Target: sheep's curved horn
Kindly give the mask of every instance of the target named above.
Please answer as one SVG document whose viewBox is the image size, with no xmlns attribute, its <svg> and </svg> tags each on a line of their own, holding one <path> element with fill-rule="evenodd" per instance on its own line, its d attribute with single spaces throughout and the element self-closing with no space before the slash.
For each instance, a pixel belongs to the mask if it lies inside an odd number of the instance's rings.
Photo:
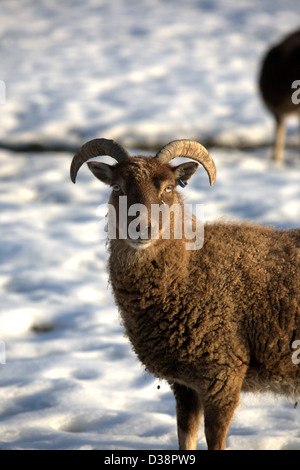
<svg viewBox="0 0 300 470">
<path fill-rule="evenodd" d="M 166 163 L 173 159 L 177 157 L 183 157 L 190 158 L 198 162 L 203 165 L 208 174 L 211 186 L 215 183 L 216 177 L 216 169 L 215 164 L 212 158 L 207 150 L 200 143 L 190 140 L 182 139 L 180 140 L 175 140 L 162 147 L 156 155 L 155 157 L 162 163 Z"/>
<path fill-rule="evenodd" d="M 71 165 L 70 172 L 70 176 L 73 183 L 75 183 L 77 174 L 79 169 L 85 161 L 93 157 L 103 155 L 108 155 L 110 156 L 119 162 L 123 161 L 130 157 L 129 153 L 119 144 L 113 140 L 110 140 L 102 138 L 96 138 L 82 145 L 78 151 L 73 158 Z"/>
</svg>

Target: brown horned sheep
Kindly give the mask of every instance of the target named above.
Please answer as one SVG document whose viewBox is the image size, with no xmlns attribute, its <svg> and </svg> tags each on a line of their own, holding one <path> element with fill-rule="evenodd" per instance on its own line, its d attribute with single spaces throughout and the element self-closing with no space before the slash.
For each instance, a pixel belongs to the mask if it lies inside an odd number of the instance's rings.
<svg viewBox="0 0 300 470">
<path fill-rule="evenodd" d="M 160 218 L 158 238 L 150 238 L 151 218 L 149 209 L 139 236 L 120 237 L 118 217 L 116 237 L 109 240 L 109 275 L 116 303 L 119 308 L 126 332 L 137 355 L 148 371 L 170 382 L 176 401 L 179 449 L 195 449 L 198 430 L 203 413 L 208 449 L 224 449 L 228 429 L 242 391 L 272 391 L 297 397 L 300 391 L 300 367 L 292 359 L 294 341 L 300 340 L 300 229 L 278 230 L 248 223 L 229 223 L 217 222 L 205 224 L 204 244 L 201 249 L 186 249 L 186 237 L 175 238 L 171 229 L 169 238 L 162 238 L 162 223 Z M 206 149 L 196 142 L 187 140 L 173 141 L 158 152 L 155 158 L 143 157 L 130 157 L 126 150 L 112 140 L 96 139 L 82 146 L 74 158 L 71 167 L 71 177 L 74 183 L 79 167 L 92 156 L 108 154 L 118 161 L 112 166 L 98 162 L 90 162 L 89 167 L 96 177 L 113 188 L 109 202 L 117 210 L 122 194 L 127 196 L 129 204 L 139 203 L 150 209 L 152 205 L 167 206 L 184 203 L 176 188 L 177 184 L 185 184 L 198 167 L 196 162 L 188 162 L 175 166 L 170 166 L 169 161 L 178 156 L 190 158 L 202 164 L 208 173 L 212 185 L 216 176 L 214 162 Z M 133 221 L 132 217 L 128 217 L 127 224 Z"/>
</svg>

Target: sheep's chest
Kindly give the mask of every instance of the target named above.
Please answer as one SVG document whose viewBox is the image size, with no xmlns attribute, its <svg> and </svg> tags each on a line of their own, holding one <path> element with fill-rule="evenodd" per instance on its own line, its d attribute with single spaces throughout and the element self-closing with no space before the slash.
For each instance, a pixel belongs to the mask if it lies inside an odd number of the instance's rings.
<svg viewBox="0 0 300 470">
<path fill-rule="evenodd" d="M 193 362 L 196 354 L 196 347 L 200 340 L 199 335 L 193 334 L 195 323 L 198 319 L 184 293 L 186 288 L 184 279 L 180 281 L 169 273 L 168 281 L 164 282 L 165 272 L 159 272 L 158 267 L 154 277 L 153 270 L 146 269 L 139 272 L 132 270 L 128 271 L 127 275 L 114 276 L 111 281 L 116 302 L 119 308 L 127 335 L 136 354 L 149 371 L 159 376 L 165 377 L 174 376 L 174 371 L 180 372 L 184 364 Z"/>
</svg>

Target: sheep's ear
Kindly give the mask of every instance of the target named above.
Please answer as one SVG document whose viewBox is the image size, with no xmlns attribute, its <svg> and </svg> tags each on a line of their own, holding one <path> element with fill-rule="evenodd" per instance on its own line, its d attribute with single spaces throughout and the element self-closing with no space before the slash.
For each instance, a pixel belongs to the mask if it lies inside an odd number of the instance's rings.
<svg viewBox="0 0 300 470">
<path fill-rule="evenodd" d="M 181 184 L 179 185 L 185 184 L 188 179 L 194 174 L 198 167 L 198 163 L 194 162 L 187 162 L 182 164 L 175 167 L 173 171 L 175 176 L 176 184 Z"/>
<path fill-rule="evenodd" d="M 90 170 L 95 176 L 97 178 L 104 183 L 110 185 L 112 180 L 112 175 L 113 171 L 110 165 L 103 163 L 95 161 L 92 161 L 87 163 L 88 166 Z"/>
</svg>

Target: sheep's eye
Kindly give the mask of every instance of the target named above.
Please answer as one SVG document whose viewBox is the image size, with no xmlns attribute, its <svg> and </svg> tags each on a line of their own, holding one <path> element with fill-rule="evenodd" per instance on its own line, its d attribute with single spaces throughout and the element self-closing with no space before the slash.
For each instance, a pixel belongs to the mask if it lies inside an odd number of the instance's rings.
<svg viewBox="0 0 300 470">
<path fill-rule="evenodd" d="M 113 191 L 118 192 L 122 189 L 121 188 L 120 185 L 115 184 L 115 185 L 112 186 Z"/>
<path fill-rule="evenodd" d="M 173 190 L 173 186 L 172 185 L 168 185 L 164 190 L 164 192 L 168 193 L 172 191 Z"/>
</svg>

